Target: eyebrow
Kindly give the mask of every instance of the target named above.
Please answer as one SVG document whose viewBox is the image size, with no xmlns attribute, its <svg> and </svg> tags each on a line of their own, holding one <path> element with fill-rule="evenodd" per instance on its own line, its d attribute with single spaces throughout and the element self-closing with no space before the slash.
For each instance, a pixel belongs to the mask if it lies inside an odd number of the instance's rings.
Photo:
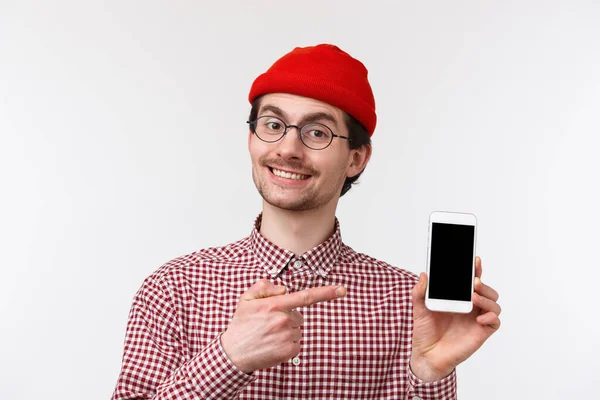
<svg viewBox="0 0 600 400">
<path fill-rule="evenodd" d="M 315 112 L 306 114 L 300 119 L 299 125 L 302 125 L 308 122 L 321 121 L 327 121 L 333 123 L 337 127 L 338 120 L 331 114 L 326 112 Z M 275 116 L 280 117 L 283 119 L 287 119 L 286 113 L 277 106 L 267 104 L 262 107 L 259 114 L 262 114 L 266 111 L 272 112 Z"/>
</svg>

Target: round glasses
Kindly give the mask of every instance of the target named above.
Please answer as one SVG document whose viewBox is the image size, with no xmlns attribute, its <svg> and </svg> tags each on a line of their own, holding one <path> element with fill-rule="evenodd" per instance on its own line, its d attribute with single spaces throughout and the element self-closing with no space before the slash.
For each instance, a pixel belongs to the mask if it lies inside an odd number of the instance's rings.
<svg viewBox="0 0 600 400">
<path fill-rule="evenodd" d="M 255 135 L 261 140 L 268 143 L 273 143 L 278 141 L 283 138 L 291 127 L 298 129 L 301 142 L 307 147 L 314 150 L 322 150 L 328 147 L 332 142 L 334 137 L 342 139 L 350 140 L 349 137 L 334 134 L 330 128 L 323 124 L 311 122 L 301 126 L 293 125 L 288 125 L 279 118 L 271 116 L 262 116 L 253 121 L 247 121 Z"/>
</svg>

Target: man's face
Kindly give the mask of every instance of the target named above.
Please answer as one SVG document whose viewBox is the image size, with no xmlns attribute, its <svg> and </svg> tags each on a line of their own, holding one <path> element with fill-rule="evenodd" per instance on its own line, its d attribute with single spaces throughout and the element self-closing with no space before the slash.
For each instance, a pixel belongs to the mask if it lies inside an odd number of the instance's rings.
<svg viewBox="0 0 600 400">
<path fill-rule="evenodd" d="M 334 138 L 330 146 L 322 150 L 313 150 L 302 144 L 297 128 L 290 128 L 282 139 L 273 143 L 264 142 L 250 132 L 249 141 L 249 150 L 251 155 L 253 179 L 260 194 L 267 203 L 278 208 L 295 211 L 301 211 L 319 208 L 337 201 L 343 184 L 347 176 L 354 176 L 365 167 L 357 164 L 356 150 L 350 150 L 349 145 L 345 139 Z M 289 125 L 301 126 L 309 122 L 318 122 L 328 126 L 336 135 L 349 136 L 342 111 L 335 107 L 320 101 L 290 94 L 276 93 L 262 96 L 258 116 L 276 116 Z"/>
</svg>

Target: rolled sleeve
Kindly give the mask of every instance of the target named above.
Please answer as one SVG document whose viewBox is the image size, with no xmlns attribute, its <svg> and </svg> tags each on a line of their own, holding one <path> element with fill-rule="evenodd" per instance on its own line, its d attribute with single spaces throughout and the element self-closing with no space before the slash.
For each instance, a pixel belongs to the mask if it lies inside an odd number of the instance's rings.
<svg viewBox="0 0 600 400">
<path fill-rule="evenodd" d="M 408 388 L 406 400 L 457 400 L 456 370 L 442 380 L 431 382 L 425 382 L 416 377 L 409 366 L 408 371 Z"/>
</svg>

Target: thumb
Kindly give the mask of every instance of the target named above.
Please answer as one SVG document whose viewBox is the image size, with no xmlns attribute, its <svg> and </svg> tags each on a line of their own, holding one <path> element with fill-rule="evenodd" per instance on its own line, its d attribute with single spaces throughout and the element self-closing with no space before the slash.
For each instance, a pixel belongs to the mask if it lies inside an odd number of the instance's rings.
<svg viewBox="0 0 600 400">
<path fill-rule="evenodd" d="M 269 281 L 265 279 L 261 279 L 252 286 L 243 294 L 242 293 L 241 299 L 247 301 L 261 299 L 284 294 L 286 290 L 285 286 L 281 286 L 275 285 Z"/>
<path fill-rule="evenodd" d="M 412 292 L 413 307 L 416 313 L 426 309 L 425 304 L 425 298 L 427 286 L 427 273 L 422 272 L 419 277 L 417 284 L 413 287 Z"/>
</svg>

